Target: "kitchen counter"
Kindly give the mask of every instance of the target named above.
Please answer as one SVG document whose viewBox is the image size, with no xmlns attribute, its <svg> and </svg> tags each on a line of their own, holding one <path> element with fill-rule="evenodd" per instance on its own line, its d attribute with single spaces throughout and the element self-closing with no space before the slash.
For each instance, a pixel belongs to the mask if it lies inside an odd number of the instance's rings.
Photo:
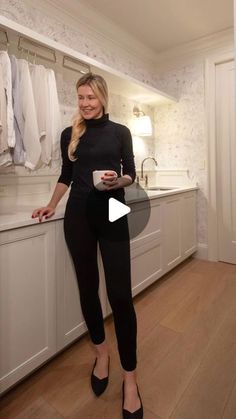
<svg viewBox="0 0 236 419">
<path fill-rule="evenodd" d="M 33 225 L 39 223 L 38 219 L 31 218 L 31 215 L 34 209 L 41 205 L 29 205 L 23 206 L 18 207 L 14 212 L 4 214 L 0 214 L 0 231 L 4 231 L 25 226 Z M 159 198 L 193 190 L 197 190 L 199 188 L 196 186 L 182 186 L 174 187 L 170 190 L 163 190 L 159 191 L 153 190 L 145 190 L 146 194 L 144 194 L 142 190 L 139 189 L 134 186 L 126 188 L 125 193 L 125 197 L 127 205 L 129 205 L 136 202 L 140 202 L 148 199 L 152 200 L 153 199 Z M 59 204 L 54 215 L 49 219 L 43 222 L 49 222 L 64 218 L 65 204 Z M 43 199 L 41 206 L 42 207 L 44 202 L 48 202 L 48 199 Z"/>
</svg>

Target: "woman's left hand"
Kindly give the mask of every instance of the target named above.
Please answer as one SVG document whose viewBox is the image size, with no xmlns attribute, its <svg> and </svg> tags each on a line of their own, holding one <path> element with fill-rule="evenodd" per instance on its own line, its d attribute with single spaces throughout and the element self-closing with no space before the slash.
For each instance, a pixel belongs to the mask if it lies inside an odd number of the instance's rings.
<svg viewBox="0 0 236 419">
<path fill-rule="evenodd" d="M 115 189 L 122 188 L 131 184 L 133 182 L 132 181 L 131 177 L 127 175 L 120 177 L 118 177 L 117 173 L 114 171 L 107 171 L 103 177 L 102 176 L 103 184 L 106 185 L 106 189 L 104 190 L 111 190 Z"/>
</svg>

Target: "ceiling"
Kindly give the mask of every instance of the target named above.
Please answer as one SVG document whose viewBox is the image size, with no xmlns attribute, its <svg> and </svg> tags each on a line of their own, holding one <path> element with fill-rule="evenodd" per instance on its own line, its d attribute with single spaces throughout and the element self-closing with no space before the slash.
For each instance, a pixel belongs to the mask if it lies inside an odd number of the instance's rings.
<svg viewBox="0 0 236 419">
<path fill-rule="evenodd" d="M 117 1 L 105 0 L 86 0 L 86 4 L 96 11 L 104 16 L 157 53 L 206 36 L 233 27 L 233 0 L 121 0 Z"/>
</svg>

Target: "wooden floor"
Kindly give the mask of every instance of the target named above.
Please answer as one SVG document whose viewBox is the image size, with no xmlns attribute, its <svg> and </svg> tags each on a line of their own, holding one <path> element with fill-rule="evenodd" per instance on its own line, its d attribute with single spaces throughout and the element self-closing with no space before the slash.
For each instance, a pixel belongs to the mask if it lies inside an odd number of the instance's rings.
<svg viewBox="0 0 236 419">
<path fill-rule="evenodd" d="M 145 419 L 236 419 L 236 265 L 201 261 L 194 259 L 189 259 L 135 298 L 135 305 L 138 321 L 138 378 L 140 391 L 143 401 Z M 105 393 L 98 400 L 92 393 L 90 386 L 90 373 L 95 358 L 87 336 L 84 337 L 5 395 L 0 402 L 0 417 L 6 419 L 121 419 L 121 388 L 122 378 L 116 346 L 113 324 L 111 318 L 106 321 L 107 336 L 111 349 L 111 360 L 110 383 Z"/>
</svg>

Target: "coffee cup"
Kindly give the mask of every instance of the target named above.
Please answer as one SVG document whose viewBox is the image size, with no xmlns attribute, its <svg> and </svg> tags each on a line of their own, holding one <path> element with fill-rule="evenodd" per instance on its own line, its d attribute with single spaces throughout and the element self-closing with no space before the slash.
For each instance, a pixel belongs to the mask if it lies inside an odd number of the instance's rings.
<svg viewBox="0 0 236 419">
<path fill-rule="evenodd" d="M 106 173 L 110 172 L 112 170 L 106 169 L 108 170 L 94 170 L 93 173 L 93 183 L 96 189 L 99 189 L 97 190 L 102 191 L 106 189 L 107 187 L 107 185 L 103 184 L 103 179 L 101 179 L 105 174 Z"/>
</svg>

